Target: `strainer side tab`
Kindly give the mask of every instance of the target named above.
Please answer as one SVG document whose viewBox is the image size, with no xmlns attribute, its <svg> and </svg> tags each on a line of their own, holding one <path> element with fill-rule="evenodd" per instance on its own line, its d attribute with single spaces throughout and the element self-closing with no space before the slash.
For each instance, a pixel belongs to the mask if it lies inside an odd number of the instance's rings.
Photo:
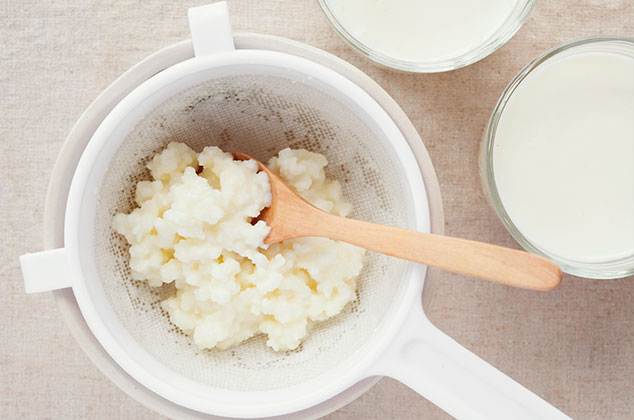
<svg viewBox="0 0 634 420">
<path fill-rule="evenodd" d="M 191 32 L 194 51 L 196 57 L 204 57 L 220 53 L 233 52 L 235 49 L 229 15 L 228 4 L 224 1 L 191 8 L 188 9 L 188 16 L 190 31 Z"/>
<path fill-rule="evenodd" d="M 20 256 L 20 264 L 23 275 L 26 294 L 37 293 L 71 287 L 71 279 L 68 256 L 67 252 L 65 248 L 59 248 L 35 253 L 31 253 Z"/>
</svg>

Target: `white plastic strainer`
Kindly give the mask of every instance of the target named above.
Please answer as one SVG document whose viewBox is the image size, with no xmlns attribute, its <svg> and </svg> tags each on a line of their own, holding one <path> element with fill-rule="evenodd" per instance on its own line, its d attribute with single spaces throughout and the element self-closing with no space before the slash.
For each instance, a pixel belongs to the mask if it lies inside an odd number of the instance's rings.
<svg viewBox="0 0 634 420">
<path fill-rule="evenodd" d="M 144 386 L 175 403 L 201 412 L 232 417 L 265 417 L 300 411 L 338 394 L 367 376 L 390 375 L 402 381 L 458 418 L 568 418 L 560 412 L 465 349 L 431 325 L 422 312 L 420 299 L 426 267 L 372 254 L 359 281 L 359 296 L 341 315 L 316 326 L 299 350 L 279 354 L 268 349 L 258 337 L 230 351 L 200 351 L 162 315 L 158 303 L 169 292 L 145 287 L 129 279 L 126 244 L 111 230 L 113 214 L 131 209 L 132 190 L 137 181 L 147 176 L 143 164 L 170 141 L 184 141 L 197 150 L 212 143 L 226 150 L 241 150 L 263 161 L 285 147 L 304 147 L 327 155 L 331 175 L 343 182 L 345 195 L 354 203 L 356 218 L 426 231 L 430 230 L 424 183 L 404 138 L 391 119 L 364 91 L 337 73 L 303 58 L 269 51 L 234 51 L 225 3 L 190 9 L 190 21 L 196 57 L 167 69 L 139 86 L 118 104 L 95 132 L 76 169 L 67 203 L 64 248 L 22 257 L 27 291 L 38 291 L 71 286 L 90 329 L 116 362 Z"/>
</svg>

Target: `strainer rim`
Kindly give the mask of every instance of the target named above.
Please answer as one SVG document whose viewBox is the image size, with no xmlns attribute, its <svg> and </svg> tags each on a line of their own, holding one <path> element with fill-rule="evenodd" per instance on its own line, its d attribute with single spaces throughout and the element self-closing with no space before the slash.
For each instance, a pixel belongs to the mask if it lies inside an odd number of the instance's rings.
<svg viewBox="0 0 634 420">
<path fill-rule="evenodd" d="M 77 177 L 77 174 L 90 169 L 91 164 L 96 160 L 106 138 L 107 130 L 103 128 L 112 120 L 121 122 L 123 118 L 115 118 L 119 109 L 124 109 L 123 104 L 136 102 L 128 98 L 138 96 L 137 102 L 149 100 L 149 96 L 138 94 L 143 86 L 152 86 L 163 79 L 167 80 L 173 74 L 176 79 L 184 78 L 185 74 L 182 69 L 204 61 L 197 59 L 192 59 L 176 65 L 155 76 L 135 89 L 120 102 L 104 120 L 93 136 L 80 160 L 71 186 L 65 222 L 66 244 L 72 251 L 73 259 L 78 263 L 73 265 L 75 278 L 80 280 L 73 282 L 73 288 L 83 314 L 92 332 L 106 350 L 123 369 L 148 388 L 181 405 L 201 411 L 223 415 L 243 415 L 247 412 L 236 413 L 235 406 L 227 412 L 215 409 L 211 411 L 198 405 L 175 400 L 172 394 L 166 395 L 162 392 L 157 392 L 157 387 L 149 385 L 147 379 L 144 375 L 139 376 L 134 366 L 142 367 L 133 360 L 128 360 L 126 353 L 117 351 L 121 349 L 110 335 L 104 336 L 107 326 L 102 323 L 99 314 L 92 313 L 93 305 L 86 306 L 90 298 L 86 288 L 82 289 L 84 276 L 80 263 L 79 250 L 75 245 L 79 242 L 73 233 L 71 220 L 78 220 L 80 216 L 79 199 L 84 192 L 86 177 Z M 281 59 L 299 62 L 306 64 L 310 67 L 318 67 L 320 71 L 340 80 L 352 90 L 365 97 L 367 102 L 373 104 L 377 113 L 382 115 L 385 122 L 397 135 L 390 137 L 392 146 L 404 167 L 409 189 L 412 193 L 413 215 L 418 230 L 429 231 L 429 209 L 423 181 L 418 165 L 407 142 L 394 122 L 380 105 L 367 93 L 351 81 L 330 69 L 312 61 L 287 54 L 268 51 L 258 51 L 250 50 L 246 56 L 244 50 L 223 54 L 229 62 L 236 57 L 245 56 L 252 64 L 254 55 L 267 56 L 275 60 Z M 315 405 L 344 390 L 361 378 L 362 368 L 376 359 L 377 355 L 385 346 L 376 342 L 374 351 L 364 358 L 365 364 L 358 363 L 355 370 L 350 370 L 346 376 L 349 380 L 340 382 L 334 391 L 328 394 L 321 392 L 313 392 L 313 399 L 302 399 L 301 406 L 287 407 L 283 411 L 269 407 L 272 411 L 264 411 L 264 407 L 255 405 L 249 411 L 258 415 L 274 415 L 297 411 Z M 424 274 L 424 267 L 410 264 L 404 277 L 411 277 L 407 284 L 408 289 L 402 294 L 413 302 L 420 299 L 420 291 Z M 212 62 L 205 60 L 210 68 L 216 67 L 223 57 L 215 56 Z M 396 330 L 400 324 L 395 316 L 390 322 L 391 330 Z M 417 286 L 411 278 L 416 273 L 420 273 L 421 280 Z M 401 310 L 402 319 L 408 311 Z M 99 144 L 95 141 L 100 135 L 101 139 Z M 219 394 L 226 390 L 215 389 Z M 327 84 L 333 84 L 332 79 Z M 70 205 L 74 200 L 76 205 Z M 412 286 L 415 292 L 411 293 Z M 410 305 L 401 305 L 406 308 Z M 389 340 L 385 338 L 383 343 Z M 234 390 L 229 393 L 235 394 Z"/>
</svg>

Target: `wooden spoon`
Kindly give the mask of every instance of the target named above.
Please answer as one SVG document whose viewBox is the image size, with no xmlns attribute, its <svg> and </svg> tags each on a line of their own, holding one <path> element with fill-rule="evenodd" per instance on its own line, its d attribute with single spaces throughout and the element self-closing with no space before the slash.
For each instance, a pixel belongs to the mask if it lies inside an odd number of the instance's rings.
<svg viewBox="0 0 634 420">
<path fill-rule="evenodd" d="M 338 216 L 330 214 L 312 205 L 298 195 L 279 177 L 256 159 L 261 171 L 267 172 L 270 181 L 272 196 L 271 206 L 261 212 L 257 220 L 262 220 L 272 229 L 264 241 L 265 244 L 273 244 L 288 239 L 302 237 L 325 237 L 349 243 L 369 250 L 447 270 L 517 287 L 538 290 L 548 290 L 558 287 L 563 273 L 556 264 L 542 257 L 522 251 L 475 241 L 413 231 L 401 228 L 381 225 Z M 234 158 L 238 160 L 256 160 L 246 154 L 233 152 Z"/>
</svg>

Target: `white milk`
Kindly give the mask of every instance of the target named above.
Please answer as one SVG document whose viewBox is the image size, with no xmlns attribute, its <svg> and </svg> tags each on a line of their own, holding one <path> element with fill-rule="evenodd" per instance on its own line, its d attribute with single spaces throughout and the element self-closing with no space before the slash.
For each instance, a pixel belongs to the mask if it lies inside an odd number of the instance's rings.
<svg viewBox="0 0 634 420">
<path fill-rule="evenodd" d="M 587 52 L 551 59 L 532 72 L 514 92 L 504 110 L 497 130 L 493 155 L 494 176 L 503 205 L 516 227 L 533 243 L 556 255 L 578 261 L 603 261 L 634 254 L 634 57 L 614 52 Z"/>
<path fill-rule="evenodd" d="M 512 0 L 327 0 L 328 5 L 337 19 L 351 35 L 368 47 L 387 56 L 406 61 L 432 61 L 453 58 L 468 52 L 481 45 L 497 31 L 510 15 L 517 1 Z"/>
</svg>

